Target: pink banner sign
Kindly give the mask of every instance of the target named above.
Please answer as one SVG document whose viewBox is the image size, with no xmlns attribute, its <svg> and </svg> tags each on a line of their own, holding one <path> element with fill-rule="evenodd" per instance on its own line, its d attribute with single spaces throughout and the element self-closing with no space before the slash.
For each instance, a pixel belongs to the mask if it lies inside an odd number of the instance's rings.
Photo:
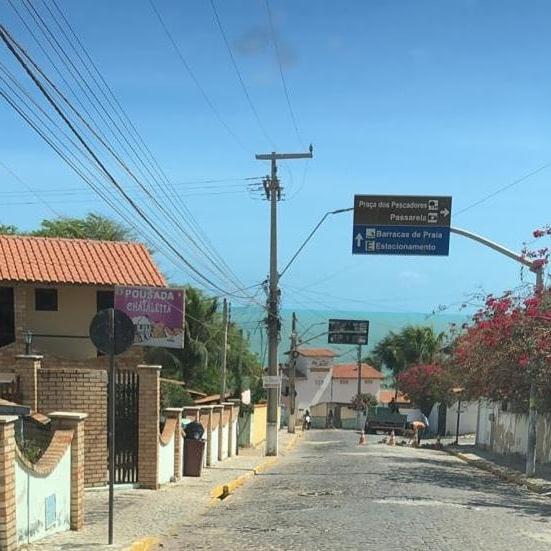
<svg viewBox="0 0 551 551">
<path fill-rule="evenodd" d="M 142 346 L 173 348 L 183 348 L 184 340 L 185 291 L 181 289 L 146 287 L 116 287 L 114 307 L 123 312 L 131 318 L 136 328 L 136 335 L 134 344 Z"/>
</svg>

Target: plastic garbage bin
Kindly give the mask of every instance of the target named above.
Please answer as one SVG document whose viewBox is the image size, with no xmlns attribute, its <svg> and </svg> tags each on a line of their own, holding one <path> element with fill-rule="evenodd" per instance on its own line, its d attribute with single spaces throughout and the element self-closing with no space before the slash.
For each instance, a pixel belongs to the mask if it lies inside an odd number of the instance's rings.
<svg viewBox="0 0 551 551">
<path fill-rule="evenodd" d="M 184 429 L 185 433 L 185 438 L 190 439 L 201 440 L 203 436 L 204 432 L 204 428 L 201 423 L 196 421 L 192 421 L 186 425 Z"/>
<path fill-rule="evenodd" d="M 202 470 L 204 450 L 206 441 L 204 440 L 197 439 L 186 437 L 184 440 L 184 467 L 183 472 L 184 476 L 189 476 L 200 477 Z"/>
</svg>

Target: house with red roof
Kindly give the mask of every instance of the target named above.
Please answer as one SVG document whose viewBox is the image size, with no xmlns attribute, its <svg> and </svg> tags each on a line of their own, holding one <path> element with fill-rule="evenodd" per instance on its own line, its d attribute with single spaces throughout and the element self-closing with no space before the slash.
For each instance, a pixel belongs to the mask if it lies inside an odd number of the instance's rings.
<svg viewBox="0 0 551 551">
<path fill-rule="evenodd" d="M 166 281 L 145 246 L 137 243 L 37 237 L 12 235 L 0 235 L 0 364 L 2 358 L 13 360 L 14 355 L 25 352 L 25 339 L 32 339 L 32 353 L 55 356 L 75 360 L 84 360 L 95 357 L 99 354 L 88 337 L 90 323 L 97 311 L 113 306 L 115 286 L 133 286 L 166 287 Z"/>
<path fill-rule="evenodd" d="M 358 392 L 358 380 L 359 372 L 357 363 L 346 363 L 334 365 L 332 373 L 332 387 L 329 402 L 346 403 L 351 403 L 352 399 Z M 386 378 L 382 373 L 367 363 L 361 363 L 361 394 L 371 394 L 377 397 L 380 391 L 381 382 Z"/>
</svg>

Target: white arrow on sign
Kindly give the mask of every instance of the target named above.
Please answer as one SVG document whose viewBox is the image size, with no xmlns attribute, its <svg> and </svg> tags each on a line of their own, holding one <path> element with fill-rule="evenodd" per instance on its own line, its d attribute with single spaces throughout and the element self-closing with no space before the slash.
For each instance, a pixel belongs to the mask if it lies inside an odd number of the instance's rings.
<svg viewBox="0 0 551 551">
<path fill-rule="evenodd" d="M 445 217 L 447 217 L 450 213 L 450 211 L 446 208 L 445 208 L 439 212 L 441 213 L 440 214 L 444 216 Z"/>
<path fill-rule="evenodd" d="M 358 248 L 360 248 L 363 240 L 363 235 L 362 237 L 361 233 L 358 233 L 356 237 L 355 238 L 357 245 Z"/>
</svg>

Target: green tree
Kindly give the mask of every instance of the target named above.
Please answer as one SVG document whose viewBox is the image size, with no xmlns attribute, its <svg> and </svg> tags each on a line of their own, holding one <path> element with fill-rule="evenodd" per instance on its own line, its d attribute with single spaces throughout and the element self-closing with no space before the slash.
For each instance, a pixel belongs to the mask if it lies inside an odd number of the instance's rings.
<svg viewBox="0 0 551 551">
<path fill-rule="evenodd" d="M 402 371 L 413 365 L 434 363 L 441 354 L 445 341 L 445 333 L 436 333 L 431 326 L 417 326 L 409 325 L 397 333 L 390 331 L 375 347 L 370 358 L 374 365 L 379 369 L 383 366 L 390 370 L 395 380 Z"/>
<path fill-rule="evenodd" d="M 17 227 L 13 225 L 10 225 L 0 224 L 0 235 L 14 235 L 18 233 Z"/>
<path fill-rule="evenodd" d="M 351 406 L 353 410 L 360 411 L 364 411 L 369 408 L 377 406 L 378 401 L 376 397 L 372 394 L 368 393 L 364 393 L 360 394 L 356 394 L 351 401 Z"/>
<path fill-rule="evenodd" d="M 0 234 L 16 235 L 28 235 L 44 237 L 52 237 L 76 239 L 86 239 L 112 241 L 131 241 L 135 240 L 135 234 L 126 226 L 108 217 L 94 213 L 90 213 L 83 218 L 69 217 L 60 217 L 52 219 L 42 219 L 39 229 L 28 232 L 20 231 L 16 226 L 12 225 L 0 224 Z"/>
<path fill-rule="evenodd" d="M 89 213 L 86 217 L 82 218 L 66 217 L 60 217 L 53 219 L 46 219 L 42 220 L 40 228 L 32 232 L 31 235 L 46 237 L 53 237 L 83 239 L 101 240 L 110 241 L 131 241 L 135 239 L 135 235 L 129 228 L 118 222 L 110 218 L 94 213 Z"/>
</svg>

